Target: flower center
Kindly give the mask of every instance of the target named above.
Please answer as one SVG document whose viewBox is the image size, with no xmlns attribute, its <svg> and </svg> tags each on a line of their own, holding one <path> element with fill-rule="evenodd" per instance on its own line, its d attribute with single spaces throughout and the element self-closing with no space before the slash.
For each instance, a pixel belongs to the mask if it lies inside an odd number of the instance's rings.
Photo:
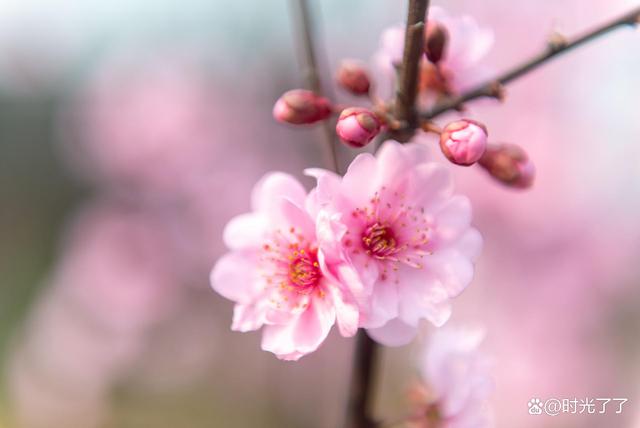
<svg viewBox="0 0 640 428">
<path fill-rule="evenodd" d="M 361 238 L 367 254 L 372 254 L 375 258 L 384 259 L 395 255 L 400 249 L 397 244 L 397 240 L 391 228 L 382 224 L 376 222 L 366 227 Z"/>
<path fill-rule="evenodd" d="M 296 251 L 290 256 L 291 261 L 289 267 L 289 271 L 288 276 L 290 284 L 297 292 L 308 292 L 313 290 L 318 283 L 322 275 L 320 271 L 317 259 L 317 251 L 309 251 L 302 250 Z"/>
</svg>

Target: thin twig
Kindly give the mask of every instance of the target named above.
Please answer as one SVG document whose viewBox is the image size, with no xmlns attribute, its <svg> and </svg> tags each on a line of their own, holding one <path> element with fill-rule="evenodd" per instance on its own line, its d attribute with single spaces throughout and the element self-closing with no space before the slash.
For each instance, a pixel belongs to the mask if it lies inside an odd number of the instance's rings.
<svg viewBox="0 0 640 428">
<path fill-rule="evenodd" d="M 399 66 L 397 89 L 394 102 L 394 115 L 397 120 L 406 124 L 404 128 L 413 131 L 417 126 L 417 122 L 418 116 L 416 110 L 416 103 L 420 61 L 424 53 L 424 32 L 429 0 L 409 0 L 404 47 L 402 62 Z M 412 131 L 404 136 L 407 139 L 412 136 Z M 393 136 L 402 138 L 403 136 L 395 135 Z"/>
<path fill-rule="evenodd" d="M 525 62 L 515 67 L 501 75 L 474 88 L 458 96 L 438 104 L 430 111 L 420 114 L 421 119 L 428 120 L 448 111 L 458 109 L 465 103 L 478 98 L 487 97 L 500 98 L 502 94 L 502 87 L 508 83 L 528 73 L 556 56 L 582 45 L 598 37 L 623 26 L 630 25 L 637 25 L 640 18 L 640 6 L 620 17 L 595 28 L 578 37 L 571 41 L 565 41 L 561 39 L 557 39 L 549 43 L 544 51 Z"/>
<path fill-rule="evenodd" d="M 308 88 L 319 95 L 323 95 L 322 87 L 319 75 L 314 43 L 313 42 L 313 25 L 309 9 L 308 0 L 292 0 L 291 5 L 293 21 L 296 27 L 297 39 L 300 44 L 300 49 L 303 53 L 304 57 L 303 65 L 304 75 Z M 337 156 L 335 137 L 335 130 L 330 121 L 326 120 L 322 123 L 323 138 L 326 149 L 328 161 L 327 162 L 332 170 L 339 173 L 339 164 Z"/>
<path fill-rule="evenodd" d="M 377 345 L 361 328 L 357 335 L 351 378 L 348 404 L 345 427 L 350 428 L 375 428 L 377 424 L 370 418 L 369 413 L 373 391 L 373 378 L 377 349 Z"/>
</svg>

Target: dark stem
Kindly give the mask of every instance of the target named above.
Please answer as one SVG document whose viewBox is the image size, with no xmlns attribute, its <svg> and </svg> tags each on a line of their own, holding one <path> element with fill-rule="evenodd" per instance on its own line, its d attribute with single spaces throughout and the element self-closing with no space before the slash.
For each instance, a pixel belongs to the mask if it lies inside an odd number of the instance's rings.
<svg viewBox="0 0 640 428">
<path fill-rule="evenodd" d="M 418 117 L 415 106 L 417 94 L 420 61 L 424 53 L 424 32 L 429 0 L 409 0 L 403 56 L 402 62 L 399 66 L 398 81 L 396 94 L 394 102 L 394 115 L 397 120 L 407 124 L 406 128 L 411 130 L 416 129 Z M 404 137 L 409 139 L 411 134 Z"/>
<path fill-rule="evenodd" d="M 522 64 L 515 67 L 501 75 L 462 94 L 438 104 L 431 110 L 420 115 L 420 119 L 431 119 L 448 111 L 461 108 L 465 102 L 484 97 L 500 98 L 502 94 L 502 87 L 512 81 L 533 70 L 556 56 L 582 45 L 598 37 L 625 25 L 637 25 L 640 17 L 640 6 L 626 14 L 612 21 L 606 23 L 570 41 L 557 40 L 550 42 L 545 50 Z"/>
<path fill-rule="evenodd" d="M 377 349 L 377 345 L 361 328 L 357 335 L 351 377 L 347 412 L 345 424 L 345 428 L 372 428 L 377 425 L 369 415 L 371 400 L 373 393 L 373 378 Z"/>
<path fill-rule="evenodd" d="M 402 62 L 399 67 L 398 82 L 394 105 L 394 118 L 408 125 L 404 128 L 405 132 L 393 132 L 393 138 L 406 141 L 410 139 L 418 125 L 418 115 L 416 109 L 416 103 L 420 61 L 424 53 L 424 33 L 428 10 L 429 0 L 409 0 L 403 56 Z M 369 414 L 373 389 L 373 377 L 377 344 L 361 329 L 358 333 L 352 369 L 346 425 L 347 428 L 370 428 L 378 426 Z"/>
<path fill-rule="evenodd" d="M 291 0 L 292 17 L 296 28 L 296 39 L 300 44 L 300 49 L 303 54 L 303 65 L 304 75 L 307 87 L 318 95 L 323 95 L 322 85 L 319 76 L 315 48 L 313 41 L 313 25 L 309 8 L 308 0 Z M 322 122 L 323 139 L 326 149 L 327 162 L 332 170 L 339 173 L 339 166 L 336 149 L 335 138 L 335 130 L 330 121 L 327 120 Z"/>
</svg>

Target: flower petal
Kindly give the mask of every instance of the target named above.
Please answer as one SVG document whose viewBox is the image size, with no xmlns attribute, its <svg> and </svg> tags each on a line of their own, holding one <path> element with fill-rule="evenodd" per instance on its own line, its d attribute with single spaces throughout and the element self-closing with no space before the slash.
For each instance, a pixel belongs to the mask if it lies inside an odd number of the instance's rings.
<svg viewBox="0 0 640 428">
<path fill-rule="evenodd" d="M 219 259 L 212 270 L 210 276 L 210 281 L 213 288 L 224 297 L 230 300 L 240 303 L 248 304 L 252 302 L 260 291 L 260 285 L 255 275 L 255 266 L 257 255 L 251 251 L 233 251 L 226 254 Z"/>
<path fill-rule="evenodd" d="M 449 300 L 450 294 L 445 284 L 435 275 L 429 272 L 427 268 L 419 270 L 410 267 L 404 266 L 398 270 L 400 303 L 399 312 L 399 318 L 410 325 L 415 326 L 418 324 L 420 319 L 426 319 L 436 326 L 440 326 L 444 325 L 451 315 L 451 306 Z"/>
<path fill-rule="evenodd" d="M 431 212 L 439 207 L 450 198 L 453 192 L 453 181 L 449 170 L 440 164 L 431 162 L 418 165 L 413 169 L 413 174 L 408 193 L 415 206 L 421 206 L 426 210 Z"/>
<path fill-rule="evenodd" d="M 367 329 L 367 334 L 378 343 L 387 346 L 402 346 L 411 342 L 417 334 L 417 327 L 410 326 L 398 319 L 393 319 L 381 327 L 372 329 Z"/>
<path fill-rule="evenodd" d="M 354 336 L 358 329 L 359 317 L 359 311 L 354 298 L 337 284 L 330 284 L 324 288 L 331 299 L 331 303 L 335 309 L 337 325 L 342 336 L 347 337 Z"/>
<path fill-rule="evenodd" d="M 483 245 L 483 239 L 480 233 L 475 228 L 471 228 L 466 231 L 454 245 L 454 248 L 458 250 L 461 254 L 473 261 L 477 259 L 482 249 Z"/>
<path fill-rule="evenodd" d="M 374 156 L 368 153 L 361 153 L 350 164 L 347 171 L 344 176 L 342 182 L 342 195 L 348 196 L 351 202 L 351 206 L 358 207 L 364 206 L 375 193 L 377 184 L 373 177 L 377 177 L 377 171 L 378 165 Z"/>
<path fill-rule="evenodd" d="M 225 227 L 223 234 L 223 238 L 225 245 L 231 249 L 238 249 L 250 247 L 258 248 L 264 240 L 264 235 L 268 224 L 267 219 L 262 215 L 254 213 L 245 213 L 237 216 L 231 219 Z"/>
<path fill-rule="evenodd" d="M 471 205 L 468 198 L 457 194 L 447 201 L 439 210 L 436 215 L 437 234 L 437 238 L 439 245 L 443 244 L 446 245 L 460 238 L 460 236 L 468 230 L 471 222 Z"/>
<path fill-rule="evenodd" d="M 305 211 L 303 207 L 298 205 L 288 198 L 281 198 L 278 209 L 278 220 L 274 219 L 274 224 L 280 223 L 283 228 L 294 228 L 297 233 L 302 235 L 307 241 L 315 241 L 315 225 L 313 220 L 309 214 Z"/>
<path fill-rule="evenodd" d="M 274 353 L 279 359 L 288 360 L 297 360 L 304 355 L 316 350 L 325 339 L 335 321 L 335 310 L 325 299 L 315 298 L 310 303 L 307 309 L 295 320 L 285 325 L 270 325 L 263 328 L 262 349 Z"/>
<path fill-rule="evenodd" d="M 237 304 L 234 308 L 232 325 L 231 329 L 235 331 L 245 332 L 257 330 L 264 325 L 264 319 L 263 312 L 254 304 L 245 305 L 241 304 Z"/>
<path fill-rule="evenodd" d="M 251 206 L 254 211 L 268 213 L 275 209 L 277 210 L 277 205 L 274 207 L 283 196 L 287 198 L 300 207 L 304 206 L 307 193 L 302 185 L 291 175 L 279 172 L 272 172 L 267 174 L 254 186 L 251 196 Z"/>
<path fill-rule="evenodd" d="M 364 328 L 378 328 L 382 326 L 390 320 L 398 316 L 399 306 L 399 301 L 398 288 L 396 284 L 387 281 L 382 283 L 378 283 L 373 290 L 370 300 L 370 306 L 365 310 L 363 310 L 361 325 Z"/>
</svg>

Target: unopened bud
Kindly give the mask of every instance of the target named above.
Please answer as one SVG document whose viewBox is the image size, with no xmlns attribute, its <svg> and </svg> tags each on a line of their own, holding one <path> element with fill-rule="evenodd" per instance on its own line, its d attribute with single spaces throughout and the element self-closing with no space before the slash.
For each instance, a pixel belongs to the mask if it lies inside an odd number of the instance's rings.
<svg viewBox="0 0 640 428">
<path fill-rule="evenodd" d="M 370 78 L 365 66 L 361 62 L 353 60 L 344 60 L 340 65 L 337 75 L 337 82 L 346 90 L 355 95 L 365 95 L 369 93 L 370 85 Z"/>
<path fill-rule="evenodd" d="M 479 160 L 485 152 L 487 145 L 488 132 L 484 125 L 476 121 L 468 119 L 463 119 L 447 124 L 440 134 L 440 147 L 445 156 L 453 163 L 464 166 L 468 166 L 473 164 Z"/>
<path fill-rule="evenodd" d="M 353 147 L 359 148 L 368 144 L 381 130 L 381 122 L 377 115 L 371 111 L 364 108 L 353 107 L 343 110 L 338 120 L 336 127 L 336 131 L 341 140 L 345 143 Z"/>
<path fill-rule="evenodd" d="M 448 32 L 444 26 L 436 22 L 431 22 L 426 28 L 425 35 L 424 51 L 429 61 L 435 64 L 439 62 L 444 56 L 448 38 Z"/>
<path fill-rule="evenodd" d="M 287 92 L 280 97 L 275 104 L 273 110 L 273 116 L 278 121 L 297 125 L 304 124 L 311 124 L 325 119 L 330 116 L 332 111 L 330 102 L 326 98 L 316 95 L 313 91 L 299 89 L 295 89 Z"/>
<path fill-rule="evenodd" d="M 521 188 L 529 188 L 533 183 L 535 175 L 535 167 L 524 150 L 520 147 L 514 144 L 490 144 L 486 151 L 478 163 L 493 177 L 504 184 L 512 187 Z"/>
</svg>

